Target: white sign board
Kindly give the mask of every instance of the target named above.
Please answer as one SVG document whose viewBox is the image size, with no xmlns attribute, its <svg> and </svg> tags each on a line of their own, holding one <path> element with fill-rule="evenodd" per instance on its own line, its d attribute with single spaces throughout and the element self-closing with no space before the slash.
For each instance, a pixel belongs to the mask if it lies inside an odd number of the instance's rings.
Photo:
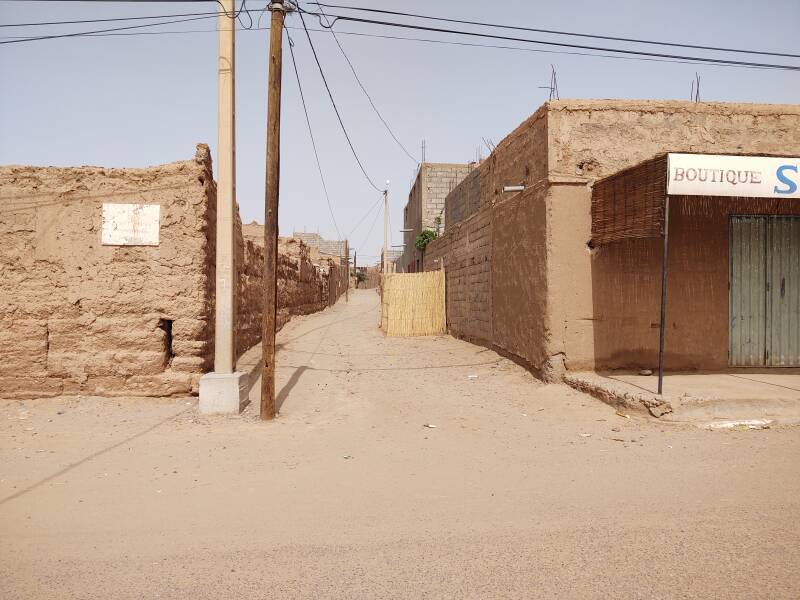
<svg viewBox="0 0 800 600">
<path fill-rule="evenodd" d="M 103 203 L 102 208 L 102 223 L 101 244 L 108 245 L 159 246 L 160 204 L 129 204 Z"/>
<path fill-rule="evenodd" d="M 689 154 L 668 154 L 668 172 L 667 195 L 688 195 L 777 198 L 800 198 L 800 158 Z"/>
</svg>

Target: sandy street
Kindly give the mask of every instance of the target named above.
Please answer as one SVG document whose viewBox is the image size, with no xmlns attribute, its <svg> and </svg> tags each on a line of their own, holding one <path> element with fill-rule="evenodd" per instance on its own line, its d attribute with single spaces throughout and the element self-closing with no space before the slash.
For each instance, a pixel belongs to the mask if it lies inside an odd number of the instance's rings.
<svg viewBox="0 0 800 600">
<path fill-rule="evenodd" d="M 162 599 L 239 598 L 799 598 L 800 590 L 800 428 L 712 432 L 640 418 L 622 419 L 608 406 L 561 385 L 543 385 L 523 369 L 489 350 L 447 337 L 387 340 L 378 329 L 378 295 L 363 289 L 325 312 L 291 321 L 279 335 L 280 418 L 261 424 L 251 406 L 242 417 L 199 417 L 195 398 L 139 399 L 66 399 L 7 402 L 0 407 L 0 594 L 2 598 Z"/>
</svg>

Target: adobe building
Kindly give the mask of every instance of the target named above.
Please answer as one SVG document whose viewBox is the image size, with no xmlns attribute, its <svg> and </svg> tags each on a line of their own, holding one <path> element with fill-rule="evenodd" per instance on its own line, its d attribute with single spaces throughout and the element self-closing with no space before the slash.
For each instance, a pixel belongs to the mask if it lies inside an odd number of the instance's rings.
<svg viewBox="0 0 800 600">
<path fill-rule="evenodd" d="M 404 245 L 401 258 L 397 261 L 396 272 L 417 272 L 422 270 L 423 253 L 416 248 L 415 243 L 417 237 L 425 228 L 440 234 L 445 228 L 445 197 L 474 167 L 474 163 L 465 164 L 451 163 L 434 163 L 424 162 L 420 165 L 404 210 Z"/>
<path fill-rule="evenodd" d="M 664 361 L 666 370 L 719 370 L 800 366 L 800 142 L 800 106 L 650 101 L 550 101 L 512 132 L 446 199 L 447 226 L 443 235 L 427 246 L 424 269 L 446 268 L 448 328 L 453 335 L 491 346 L 525 363 L 547 380 L 559 380 L 566 370 L 656 369 L 659 359 L 663 273 L 665 277 Z M 665 230 L 668 234 L 667 259 L 664 263 Z"/>
<path fill-rule="evenodd" d="M 0 166 L 0 398 L 23 398 L 86 394 L 109 396 L 157 396 L 197 392 L 200 375 L 212 370 L 214 337 L 216 189 L 208 146 L 200 144 L 193 159 L 143 169 L 75 168 Z M 293 315 L 314 312 L 334 302 L 345 289 L 347 271 L 334 266 L 324 275 L 311 261 L 309 247 L 297 240 L 280 240 L 278 256 L 278 327 Z M 236 357 L 241 356 L 261 339 L 264 261 L 263 232 L 243 233 L 237 210 L 234 237 L 237 276 Z"/>
</svg>

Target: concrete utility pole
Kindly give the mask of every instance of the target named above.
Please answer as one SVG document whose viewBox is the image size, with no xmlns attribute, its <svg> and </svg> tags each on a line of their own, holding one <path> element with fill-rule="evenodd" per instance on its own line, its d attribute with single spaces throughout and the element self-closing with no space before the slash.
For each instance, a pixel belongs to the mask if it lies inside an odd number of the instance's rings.
<svg viewBox="0 0 800 600">
<path fill-rule="evenodd" d="M 217 203 L 216 212 L 216 279 L 214 372 L 201 377 L 199 410 L 204 413 L 227 412 L 238 413 L 241 405 L 239 381 L 243 374 L 234 372 L 237 276 L 234 251 L 235 189 L 235 0 L 221 0 L 219 19 L 218 94 Z"/>
<path fill-rule="evenodd" d="M 358 286 L 357 255 L 357 251 L 354 251 L 353 268 L 354 275 L 356 280 L 355 283 L 355 287 L 357 290 Z"/>
<path fill-rule="evenodd" d="M 389 221 L 388 188 L 389 183 L 387 180 L 387 189 L 384 190 L 384 233 L 383 256 L 383 273 L 388 275 L 388 255 L 389 233 Z"/>
<path fill-rule="evenodd" d="M 260 416 L 262 420 L 272 420 L 276 415 L 275 397 L 275 341 L 277 297 L 278 208 L 279 204 L 280 148 L 280 120 L 282 57 L 282 37 L 286 8 L 282 0 L 274 0 L 269 6 L 271 17 L 269 60 L 267 135 L 265 206 L 265 255 L 264 278 L 264 301 L 262 339 L 263 363 L 261 390 Z"/>
</svg>

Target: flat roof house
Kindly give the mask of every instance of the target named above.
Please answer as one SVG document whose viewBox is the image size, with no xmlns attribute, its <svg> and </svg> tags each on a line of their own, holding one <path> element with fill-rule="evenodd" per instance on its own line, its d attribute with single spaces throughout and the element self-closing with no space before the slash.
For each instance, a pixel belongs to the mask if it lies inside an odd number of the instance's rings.
<svg viewBox="0 0 800 600">
<path fill-rule="evenodd" d="M 489 345 L 521 359 L 546 379 L 560 379 L 566 370 L 657 368 L 662 339 L 667 370 L 719 370 L 800 366 L 800 106 L 652 101 L 581 100 L 548 102 L 514 131 L 446 198 L 447 225 L 443 236 L 429 244 L 425 257 L 425 269 L 446 268 L 448 327 L 454 335 Z M 662 337 L 662 288 L 665 311 Z"/>
</svg>

